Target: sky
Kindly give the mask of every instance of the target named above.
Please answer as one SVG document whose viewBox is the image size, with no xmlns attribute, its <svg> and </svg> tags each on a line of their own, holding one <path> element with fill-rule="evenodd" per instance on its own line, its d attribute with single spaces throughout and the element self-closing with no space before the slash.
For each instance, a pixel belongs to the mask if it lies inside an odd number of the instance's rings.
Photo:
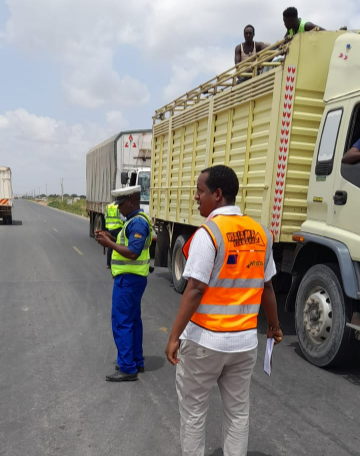
<svg viewBox="0 0 360 456">
<path fill-rule="evenodd" d="M 233 66 L 235 46 L 243 41 L 243 29 L 248 23 L 255 26 L 255 41 L 275 42 L 283 37 L 286 31 L 282 21 L 282 11 L 289 6 L 296 6 L 300 17 L 328 29 L 336 29 L 347 24 L 348 28 L 360 28 L 360 5 L 358 0 L 348 0 L 342 3 L 334 0 L 298 0 L 295 5 L 282 0 L 269 1 L 262 0 L 146 0 L 9 0 L 0 0 L 0 166 L 10 166 L 12 170 L 14 194 L 22 195 L 34 190 L 38 193 L 60 193 L 60 180 L 64 179 L 64 193 L 85 194 L 86 152 L 111 136 L 123 130 L 152 128 L 152 120 L 155 110 L 202 83 Z"/>
</svg>

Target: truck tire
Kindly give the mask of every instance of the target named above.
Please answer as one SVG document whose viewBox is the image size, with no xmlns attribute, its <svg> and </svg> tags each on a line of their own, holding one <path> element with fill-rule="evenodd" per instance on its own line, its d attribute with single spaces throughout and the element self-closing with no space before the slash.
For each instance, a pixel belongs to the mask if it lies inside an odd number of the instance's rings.
<svg viewBox="0 0 360 456">
<path fill-rule="evenodd" d="M 9 215 L 7 219 L 7 223 L 8 225 L 12 225 L 12 215 Z"/>
<path fill-rule="evenodd" d="M 295 310 L 295 324 L 300 347 L 307 360 L 319 367 L 328 367 L 343 364 L 350 358 L 355 346 L 352 330 L 345 325 L 350 321 L 351 313 L 350 303 L 343 290 L 341 282 L 341 276 L 337 267 L 331 264 L 320 264 L 310 268 L 304 276 L 300 284 L 296 299 Z"/>
<path fill-rule="evenodd" d="M 183 254 L 183 248 L 189 237 L 184 235 L 179 235 L 176 240 L 174 245 L 171 264 L 172 266 L 172 277 L 174 285 L 175 291 L 181 294 L 184 292 L 187 285 L 187 281 L 182 277 L 186 264 L 186 260 Z"/>
<path fill-rule="evenodd" d="M 7 216 L 3 216 L 3 225 L 7 225 Z"/>
<path fill-rule="evenodd" d="M 95 237 L 94 232 L 94 217 L 92 212 L 90 212 L 89 217 L 89 235 L 92 239 L 93 238 Z"/>
<path fill-rule="evenodd" d="M 94 231 L 98 230 L 102 230 L 102 216 L 101 214 L 97 214 L 95 215 L 94 226 Z"/>
</svg>

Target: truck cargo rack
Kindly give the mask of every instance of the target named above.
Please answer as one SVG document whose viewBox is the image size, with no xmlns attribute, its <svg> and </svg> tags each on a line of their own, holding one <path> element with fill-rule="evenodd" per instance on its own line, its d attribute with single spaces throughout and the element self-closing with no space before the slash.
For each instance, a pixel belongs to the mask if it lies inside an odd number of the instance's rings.
<svg viewBox="0 0 360 456">
<path fill-rule="evenodd" d="M 277 62 L 272 60 L 277 57 L 286 55 L 289 45 L 289 37 L 281 40 L 260 52 L 255 54 L 244 61 L 234 66 L 228 70 L 194 89 L 161 108 L 155 111 L 153 118 L 153 124 L 160 122 L 185 110 L 219 93 L 236 86 L 239 82 L 240 77 L 244 81 L 256 77 L 260 71 L 267 67 L 273 68 L 282 65 L 281 61 Z"/>
</svg>

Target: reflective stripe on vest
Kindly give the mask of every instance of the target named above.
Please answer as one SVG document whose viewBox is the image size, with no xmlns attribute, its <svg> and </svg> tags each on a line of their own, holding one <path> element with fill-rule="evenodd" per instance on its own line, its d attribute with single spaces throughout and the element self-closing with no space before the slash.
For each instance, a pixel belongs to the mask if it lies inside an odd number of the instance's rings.
<svg viewBox="0 0 360 456">
<path fill-rule="evenodd" d="M 123 228 L 117 238 L 117 244 L 128 247 L 128 239 L 126 235 L 126 227 L 137 217 L 142 217 L 149 225 L 149 234 L 146 240 L 142 251 L 140 255 L 135 261 L 124 257 L 114 250 L 112 251 L 111 269 L 112 275 L 115 276 L 126 273 L 130 273 L 142 276 L 147 276 L 149 272 L 150 260 L 150 253 L 149 249 L 152 242 L 152 229 L 150 220 L 145 213 L 139 212 L 137 214 L 124 224 Z"/>
<path fill-rule="evenodd" d="M 295 30 L 291 29 L 289 31 L 289 35 L 292 36 L 293 36 L 298 33 L 304 33 L 305 31 L 305 26 L 307 22 L 301 19 L 300 20 L 300 24 L 297 32 L 295 34 L 294 31 Z"/>
<path fill-rule="evenodd" d="M 119 211 L 118 206 L 113 203 L 111 203 L 106 207 L 105 216 L 105 225 L 106 229 L 111 230 L 113 230 L 118 229 L 123 227 L 123 221 L 121 220 Z"/>
<path fill-rule="evenodd" d="M 191 321 L 211 331 L 221 331 L 225 332 L 249 330 L 257 328 L 257 316 L 259 311 L 264 285 L 264 276 L 266 267 L 270 259 L 273 239 L 270 231 L 247 216 L 238 216 L 218 215 L 202 226 L 209 234 L 216 249 L 215 261 L 210 280 L 197 310 L 192 317 Z M 184 247 L 183 252 L 187 259 L 192 237 Z"/>
</svg>

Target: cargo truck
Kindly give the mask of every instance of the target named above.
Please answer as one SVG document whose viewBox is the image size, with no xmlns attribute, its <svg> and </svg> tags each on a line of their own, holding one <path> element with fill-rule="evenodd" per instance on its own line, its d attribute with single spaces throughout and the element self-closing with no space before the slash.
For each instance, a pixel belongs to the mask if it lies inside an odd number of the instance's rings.
<svg viewBox="0 0 360 456">
<path fill-rule="evenodd" d="M 342 165 L 342 156 L 360 137 L 360 35 L 356 32 L 326 31 L 297 34 L 292 40 L 282 40 L 154 112 L 153 143 L 150 213 L 158 233 L 154 264 L 171 268 L 175 291 L 182 292 L 187 284 L 182 275 L 185 265 L 182 249 L 185 242 L 203 222 L 194 199 L 197 177 L 204 168 L 218 164 L 228 165 L 236 171 L 240 184 L 237 202 L 243 212 L 272 230 L 274 238 L 273 251 L 278 273 L 273 282 L 278 290 L 282 287 L 287 289 L 286 310 L 295 312 L 296 329 L 300 347 L 306 358 L 315 365 L 324 367 L 340 363 L 351 357 L 358 347 L 360 331 L 360 164 Z"/>
<path fill-rule="evenodd" d="M 8 167 L 0 167 L 0 217 L 3 221 L 3 225 L 11 225 L 12 223 L 13 195 L 12 190 L 11 173 L 11 169 Z"/>
<path fill-rule="evenodd" d="M 129 185 L 141 185 L 141 197 L 140 206 L 145 213 L 149 214 L 151 149 L 152 131 L 148 130 L 125 131 L 114 136 L 90 150 L 87 154 L 86 159 L 86 209 L 89 216 L 89 235 L 94 238 L 94 230 L 106 228 L 104 216 L 107 204 L 114 200 L 111 194 L 112 190 Z"/>
</svg>

